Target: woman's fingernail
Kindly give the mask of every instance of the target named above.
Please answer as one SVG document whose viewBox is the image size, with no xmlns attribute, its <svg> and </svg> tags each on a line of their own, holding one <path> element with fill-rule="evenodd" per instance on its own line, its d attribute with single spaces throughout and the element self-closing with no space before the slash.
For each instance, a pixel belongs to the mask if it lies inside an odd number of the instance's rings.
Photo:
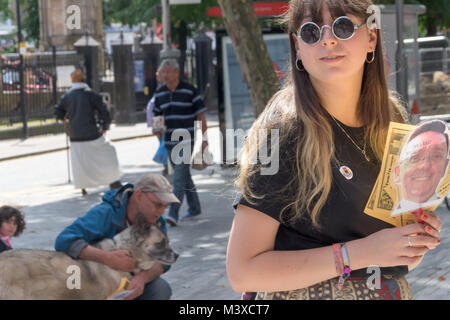
<svg viewBox="0 0 450 320">
<path fill-rule="evenodd" d="M 428 226 L 424 229 L 428 232 L 431 232 L 431 227 Z"/>
<path fill-rule="evenodd" d="M 428 219 L 428 215 L 424 214 L 422 217 L 423 220 L 427 220 Z"/>
<path fill-rule="evenodd" d="M 410 213 L 414 214 L 412 215 L 417 215 L 417 211 L 414 211 Z"/>
<path fill-rule="evenodd" d="M 442 242 L 439 240 L 437 240 L 437 243 L 440 244 Z"/>
</svg>

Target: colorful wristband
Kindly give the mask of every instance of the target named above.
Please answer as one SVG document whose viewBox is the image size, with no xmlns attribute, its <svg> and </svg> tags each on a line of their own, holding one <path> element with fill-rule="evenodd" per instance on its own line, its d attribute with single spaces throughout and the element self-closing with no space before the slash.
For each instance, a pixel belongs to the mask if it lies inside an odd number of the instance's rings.
<svg viewBox="0 0 450 320">
<path fill-rule="evenodd" d="M 341 253 L 341 248 L 340 244 L 333 244 L 333 249 L 335 261 L 336 271 L 338 276 L 340 276 L 342 275 L 344 271 L 343 269 L 343 265 Z"/>
<path fill-rule="evenodd" d="M 350 276 L 351 272 L 350 263 L 348 252 L 345 243 L 341 243 L 340 245 L 342 261 L 342 267 L 343 271 L 341 275 L 340 276 L 338 284 L 338 290 L 341 290 L 345 282 Z"/>
</svg>

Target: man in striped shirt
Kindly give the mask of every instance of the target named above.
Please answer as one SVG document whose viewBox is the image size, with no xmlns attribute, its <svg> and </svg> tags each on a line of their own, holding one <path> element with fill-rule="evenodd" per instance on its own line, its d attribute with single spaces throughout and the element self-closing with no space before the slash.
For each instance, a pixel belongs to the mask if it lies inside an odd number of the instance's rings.
<svg viewBox="0 0 450 320">
<path fill-rule="evenodd" d="M 176 59 L 165 59 L 160 66 L 160 77 L 164 85 L 157 89 L 155 96 L 155 103 L 153 111 L 155 116 L 164 116 L 164 120 L 166 128 L 165 137 L 165 145 L 168 151 L 171 164 L 174 169 L 173 186 L 173 193 L 180 199 L 180 204 L 171 204 L 168 216 L 166 219 L 169 224 L 173 226 L 177 225 L 179 216 L 178 212 L 183 200 L 185 193 L 189 208 L 187 213 L 182 218 L 182 220 L 187 220 L 201 214 L 201 210 L 200 203 L 197 192 L 190 173 L 190 159 L 193 151 L 195 130 L 195 120 L 201 121 L 203 136 L 207 129 L 205 113 L 207 109 L 204 104 L 202 98 L 198 93 L 195 87 L 185 82 L 179 80 L 179 65 Z M 208 145 L 207 141 L 202 141 L 202 148 L 203 152 Z M 178 161 L 181 157 L 182 162 Z M 181 133 L 178 129 L 182 129 Z"/>
</svg>

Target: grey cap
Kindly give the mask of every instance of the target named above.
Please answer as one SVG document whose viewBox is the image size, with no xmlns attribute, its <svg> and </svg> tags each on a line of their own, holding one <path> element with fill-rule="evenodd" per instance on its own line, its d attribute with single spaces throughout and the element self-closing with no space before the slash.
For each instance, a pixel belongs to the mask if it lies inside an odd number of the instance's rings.
<svg viewBox="0 0 450 320">
<path fill-rule="evenodd" d="M 151 192 L 155 194 L 161 201 L 171 203 L 180 203 L 179 199 L 172 193 L 172 186 L 166 178 L 159 174 L 148 174 L 139 180 L 134 186 L 134 190 L 140 190 L 144 192 Z"/>
</svg>

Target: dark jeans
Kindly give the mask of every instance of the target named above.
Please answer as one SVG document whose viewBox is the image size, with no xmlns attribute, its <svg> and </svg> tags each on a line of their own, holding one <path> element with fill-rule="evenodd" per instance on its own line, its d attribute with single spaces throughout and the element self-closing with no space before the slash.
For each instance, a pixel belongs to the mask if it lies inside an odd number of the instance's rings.
<svg viewBox="0 0 450 320">
<path fill-rule="evenodd" d="M 153 281 L 146 284 L 144 290 L 143 294 L 134 300 L 169 300 L 172 294 L 172 290 L 168 282 L 161 278 L 159 277 L 154 280 Z"/>
<path fill-rule="evenodd" d="M 173 148 L 171 145 L 170 147 L 166 146 L 168 152 L 169 160 L 174 170 L 172 185 L 173 183 L 173 192 L 178 199 L 180 200 L 180 204 L 172 203 L 169 210 L 169 216 L 178 221 L 179 215 L 179 210 L 183 201 L 185 194 L 187 199 L 189 209 L 188 210 L 191 215 L 197 215 L 201 213 L 201 208 L 199 198 L 191 175 L 190 168 L 190 160 L 186 163 L 176 164 L 173 162 L 172 155 Z M 178 155 L 183 158 L 183 148 Z M 190 157 L 192 154 L 193 146 L 191 144 L 191 152 Z"/>
</svg>

